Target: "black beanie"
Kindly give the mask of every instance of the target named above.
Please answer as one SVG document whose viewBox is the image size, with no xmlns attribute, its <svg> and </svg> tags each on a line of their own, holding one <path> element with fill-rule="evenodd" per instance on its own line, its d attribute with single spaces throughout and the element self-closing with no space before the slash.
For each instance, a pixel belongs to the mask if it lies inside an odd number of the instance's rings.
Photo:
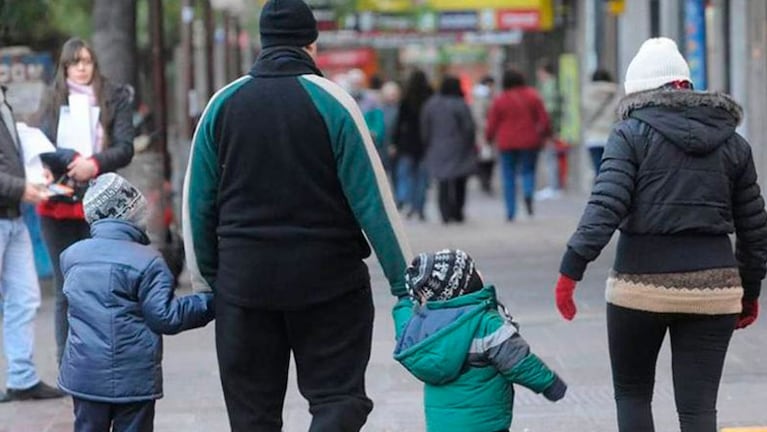
<svg viewBox="0 0 767 432">
<path fill-rule="evenodd" d="M 431 300 L 444 301 L 482 289 L 483 283 L 475 267 L 474 261 L 467 253 L 461 250 L 444 250 L 434 253 L 420 253 L 406 270 L 405 278 L 408 291 L 411 297 L 415 300 L 420 301 L 422 297 L 427 301 Z"/>
<path fill-rule="evenodd" d="M 260 34 L 262 49 L 278 46 L 306 47 L 316 41 L 319 35 L 316 20 L 309 6 L 303 0 L 269 0 L 263 8 L 260 18 Z"/>
</svg>

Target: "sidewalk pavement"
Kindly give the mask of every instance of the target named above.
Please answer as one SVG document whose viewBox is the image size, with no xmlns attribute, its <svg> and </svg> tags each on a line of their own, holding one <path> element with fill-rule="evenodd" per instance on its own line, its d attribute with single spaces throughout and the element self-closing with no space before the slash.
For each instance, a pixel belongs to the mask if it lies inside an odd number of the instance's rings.
<svg viewBox="0 0 767 432">
<path fill-rule="evenodd" d="M 407 220 L 405 224 L 414 252 L 434 250 L 447 247 L 460 247 L 472 255 L 487 281 L 495 284 L 501 298 L 521 325 L 521 332 L 536 353 L 568 381 L 569 389 L 564 401 L 553 404 L 523 388 L 517 389 L 512 432 L 604 432 L 616 430 L 615 415 L 606 342 L 604 295 L 604 281 L 614 252 L 611 244 L 590 268 L 575 292 L 578 314 L 573 322 L 565 322 L 559 317 L 553 302 L 553 288 L 561 255 L 568 237 L 576 225 L 587 197 L 580 195 L 565 195 L 557 200 L 538 201 L 535 218 L 520 217 L 515 223 L 506 223 L 500 197 L 488 198 L 475 189 L 473 182 L 469 192 L 466 224 L 442 226 L 434 204 L 427 209 L 427 223 Z M 165 396 L 157 405 L 156 428 L 158 432 L 185 431 L 192 432 L 227 431 L 228 424 L 217 372 L 213 333 L 214 324 L 205 328 L 165 338 Z M 376 310 L 373 350 L 368 375 L 368 393 L 376 404 L 363 431 L 368 432 L 412 432 L 424 430 L 421 385 L 392 359 L 393 331 L 390 309 L 394 303 L 375 258 L 369 264 L 373 281 Z M 718 407 L 720 427 L 767 426 L 767 318 L 762 317 L 754 326 L 735 334 L 727 360 Z M 65 400 L 0 404 L 0 432 L 64 432 L 72 430 L 71 401 Z M 665 346 L 659 359 L 654 404 L 656 428 L 659 432 L 678 430 L 671 383 L 669 349 Z M 38 318 L 36 359 L 42 376 L 47 382 L 55 382 L 55 350 L 53 334 L 53 304 L 51 296 L 46 296 Z M 285 406 L 285 432 L 306 431 L 310 420 L 306 403 L 298 393 L 292 374 Z M 4 382 L 5 360 L 0 358 L 0 381 Z"/>
</svg>

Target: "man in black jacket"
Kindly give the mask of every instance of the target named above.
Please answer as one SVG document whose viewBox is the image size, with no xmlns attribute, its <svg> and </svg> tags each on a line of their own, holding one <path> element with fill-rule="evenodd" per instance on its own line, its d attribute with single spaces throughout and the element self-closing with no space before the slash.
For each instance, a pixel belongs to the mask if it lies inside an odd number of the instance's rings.
<svg viewBox="0 0 767 432">
<path fill-rule="evenodd" d="M 19 400 L 57 398 L 65 395 L 40 380 L 33 363 L 34 333 L 33 322 L 40 303 L 40 291 L 34 266 L 32 246 L 29 234 L 21 216 L 20 202 L 38 203 L 48 198 L 45 188 L 26 182 L 21 145 L 11 110 L 5 99 L 5 89 L 0 87 L 0 258 L 0 294 L 3 299 L 3 349 L 7 362 L 7 393 L 0 393 L 0 402 Z"/>
</svg>

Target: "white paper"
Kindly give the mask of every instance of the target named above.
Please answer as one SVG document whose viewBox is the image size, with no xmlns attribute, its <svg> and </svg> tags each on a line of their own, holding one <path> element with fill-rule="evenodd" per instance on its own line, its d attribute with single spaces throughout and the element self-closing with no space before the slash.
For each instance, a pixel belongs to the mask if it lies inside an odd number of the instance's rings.
<svg viewBox="0 0 767 432">
<path fill-rule="evenodd" d="M 29 127 L 24 123 L 18 123 L 16 124 L 24 160 L 26 177 L 29 182 L 37 184 L 44 184 L 46 180 L 44 174 L 44 167 L 39 154 L 55 151 L 55 147 L 39 129 Z"/>
<path fill-rule="evenodd" d="M 69 106 L 62 106 L 60 110 L 56 142 L 59 148 L 65 148 L 74 150 L 84 157 L 89 157 L 93 155 L 95 137 L 100 111 L 98 107 L 91 107 L 87 96 L 73 94 L 69 96 Z"/>
</svg>

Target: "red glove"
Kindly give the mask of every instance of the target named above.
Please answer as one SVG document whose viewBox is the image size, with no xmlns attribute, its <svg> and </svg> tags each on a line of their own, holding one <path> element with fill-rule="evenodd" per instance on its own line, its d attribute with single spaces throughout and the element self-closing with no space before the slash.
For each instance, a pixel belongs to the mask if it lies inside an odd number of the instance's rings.
<svg viewBox="0 0 767 432">
<path fill-rule="evenodd" d="M 559 311 L 563 318 L 569 321 L 573 319 L 576 313 L 576 307 L 573 299 L 573 295 L 576 285 L 576 281 L 564 275 L 560 274 L 559 278 L 556 285 L 555 292 L 556 304 Z"/>
<path fill-rule="evenodd" d="M 736 324 L 736 329 L 742 329 L 754 323 L 758 317 L 759 307 L 758 299 L 753 299 L 749 300 L 743 299 L 742 302 L 742 311 L 737 319 Z"/>
</svg>

